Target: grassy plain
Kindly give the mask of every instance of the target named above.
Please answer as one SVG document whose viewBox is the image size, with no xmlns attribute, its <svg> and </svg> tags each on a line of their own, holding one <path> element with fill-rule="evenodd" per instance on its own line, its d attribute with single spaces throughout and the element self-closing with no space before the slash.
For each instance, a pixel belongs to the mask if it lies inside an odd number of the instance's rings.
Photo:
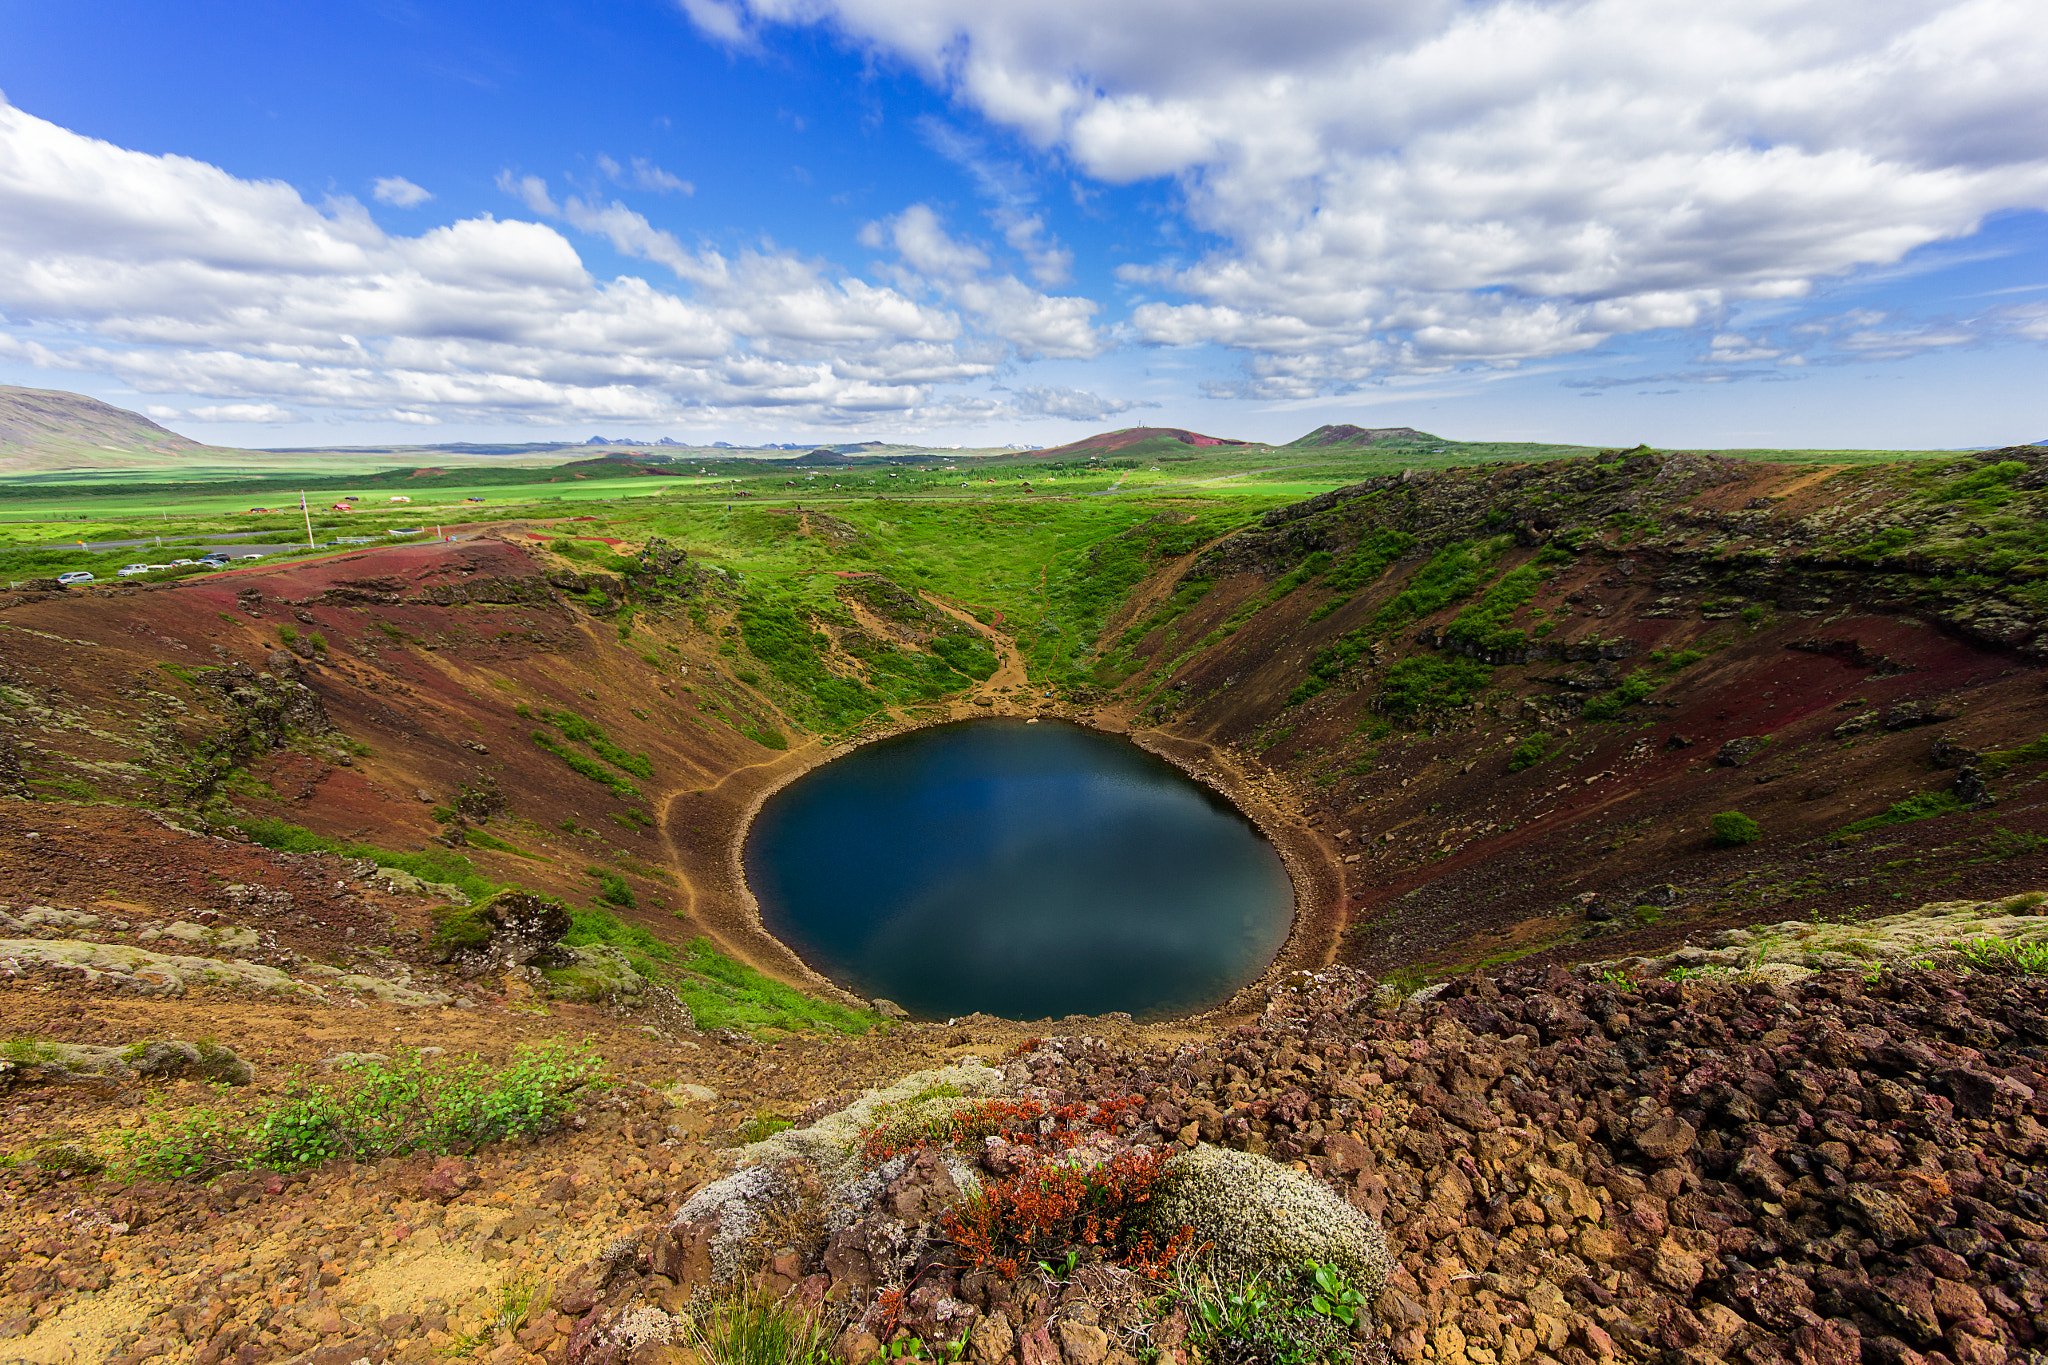
<svg viewBox="0 0 2048 1365">
<path fill-rule="evenodd" d="M 1037 671 L 1065 672 L 1127 589 L 1163 557 L 1185 553 L 1268 508 L 1393 471 L 1580 456 L 1592 447 L 1427 439 L 1367 446 L 1184 446 L 1160 440 L 1093 458 L 1018 452 L 891 451 L 854 465 L 818 466 L 799 453 L 675 450 L 644 461 L 619 452 L 549 465 L 547 450 L 494 456 L 490 465 L 457 466 L 480 457 L 458 447 L 440 464 L 433 449 L 309 453 L 298 477 L 281 478 L 270 468 L 195 467 L 176 478 L 168 469 L 84 471 L 11 480 L 0 488 L 0 583 L 83 569 L 107 580 L 123 564 L 193 557 L 230 534 L 238 544 L 276 545 L 275 555 L 330 552 L 333 539 L 478 528 L 497 521 L 597 517 L 612 540 L 666 535 L 793 605 L 817 606 L 830 597 L 829 570 L 871 569 L 1001 619 Z M 1936 480 L 1956 457 L 1948 452 L 1758 450 L 1727 453 L 1760 460 L 1853 465 L 1924 460 L 1919 477 Z M 856 542 L 835 547 L 803 530 L 798 511 L 827 513 L 848 522 Z M 313 550 L 297 503 L 302 489 L 312 510 Z M 149 545 L 96 551 L 90 545 L 136 539 Z M 352 494 L 359 510 L 343 514 L 332 507 Z"/>
</svg>

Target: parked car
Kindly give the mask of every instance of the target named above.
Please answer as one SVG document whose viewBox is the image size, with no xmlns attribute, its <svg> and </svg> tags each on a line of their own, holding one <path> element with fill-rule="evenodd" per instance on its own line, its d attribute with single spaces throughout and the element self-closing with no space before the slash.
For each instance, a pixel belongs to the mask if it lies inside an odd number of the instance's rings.
<svg viewBox="0 0 2048 1365">
<path fill-rule="evenodd" d="M 117 571 L 117 576 L 133 576 L 149 572 L 149 566 L 145 563 L 137 563 L 124 566 Z"/>
<path fill-rule="evenodd" d="M 242 561 L 252 560 L 260 560 L 265 556 L 260 553 L 248 553 L 237 557 Z"/>
<path fill-rule="evenodd" d="M 189 567 L 195 565 L 198 561 L 186 558 L 181 558 L 170 561 L 170 567 Z"/>
<path fill-rule="evenodd" d="M 230 557 L 224 554 L 211 554 L 201 558 L 198 563 L 203 566 L 218 568 L 225 567 L 230 561 Z"/>
<path fill-rule="evenodd" d="M 56 581 L 61 585 L 69 585 L 95 582 L 94 574 L 86 571 L 69 571 L 59 574 Z"/>
<path fill-rule="evenodd" d="M 146 570 L 151 572 L 166 571 L 173 566 L 167 564 L 150 564 L 145 566 Z"/>
</svg>

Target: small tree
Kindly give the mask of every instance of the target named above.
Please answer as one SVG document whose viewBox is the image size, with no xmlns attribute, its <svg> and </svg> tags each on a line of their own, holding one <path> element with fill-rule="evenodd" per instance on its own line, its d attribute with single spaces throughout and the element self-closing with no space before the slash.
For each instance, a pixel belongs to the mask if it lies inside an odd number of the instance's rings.
<svg viewBox="0 0 2048 1365">
<path fill-rule="evenodd" d="M 1710 821 L 1713 845 L 1720 847 L 1731 847 L 1744 845 L 1754 842 L 1762 836 L 1762 828 L 1756 820 L 1738 811 L 1727 811 L 1713 815 Z"/>
</svg>

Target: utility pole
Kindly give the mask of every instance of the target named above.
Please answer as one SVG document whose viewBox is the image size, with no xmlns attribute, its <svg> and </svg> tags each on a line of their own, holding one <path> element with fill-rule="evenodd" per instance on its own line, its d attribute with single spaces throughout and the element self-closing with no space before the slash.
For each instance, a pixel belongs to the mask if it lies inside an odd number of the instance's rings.
<svg viewBox="0 0 2048 1365">
<path fill-rule="evenodd" d="M 310 523 L 310 513 L 304 491 L 301 491 L 301 503 L 302 511 L 305 521 L 309 549 L 315 548 L 312 529 Z"/>
</svg>

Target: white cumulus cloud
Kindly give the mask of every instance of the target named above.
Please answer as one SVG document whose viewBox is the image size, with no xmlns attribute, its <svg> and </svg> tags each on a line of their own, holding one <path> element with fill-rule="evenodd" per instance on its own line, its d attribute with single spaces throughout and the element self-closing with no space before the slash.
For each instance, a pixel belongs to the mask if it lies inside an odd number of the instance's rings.
<svg viewBox="0 0 2048 1365">
<path fill-rule="evenodd" d="M 314 205 L 282 182 L 245 180 L 192 158 L 144 154 L 85 137 L 0 102 L 0 357 L 21 364 L 109 376 L 148 394 L 193 394 L 210 401 L 179 414 L 206 421 L 282 422 L 305 410 L 421 424 L 461 420 L 555 424 L 723 419 L 861 425 L 882 414 L 906 429 L 976 410 L 946 387 L 987 378 L 1021 354 L 1068 354 L 1095 344 L 1075 301 L 1047 300 L 1003 277 L 948 281 L 992 290 L 971 306 L 861 278 L 770 245 L 729 253 L 689 247 L 621 204 L 555 193 L 541 176 L 505 172 L 499 184 L 540 221 L 475 216 L 410 236 L 386 233 L 350 198 Z M 632 274 L 596 279 L 562 228 L 592 235 L 674 274 L 673 289 Z"/>
<path fill-rule="evenodd" d="M 297 415 L 290 410 L 274 404 L 250 403 L 203 405 L 189 410 L 189 417 L 206 422 L 255 423 L 277 424 L 297 421 Z"/>
<path fill-rule="evenodd" d="M 379 177 L 373 184 L 372 196 L 379 202 L 403 208 L 411 208 L 434 198 L 431 192 L 401 176 Z"/>
<path fill-rule="evenodd" d="M 1721 324 L 1737 301 L 1798 298 L 1828 278 L 1894 262 L 1921 245 L 1969 234 L 1992 211 L 2048 207 L 2048 104 L 2034 94 L 2048 56 L 2048 28 L 2032 0 L 1727 0 L 1274 0 L 1255 6 L 1128 0 L 686 0 L 685 11 L 720 42 L 749 45 L 774 26 L 825 25 L 916 70 L 970 108 L 1103 183 L 1174 177 L 1187 218 L 1220 244 L 1194 259 L 1130 264 L 1119 275 L 1141 297 L 1133 332 L 1154 344 L 1219 344 L 1245 353 L 1244 393 L 1298 396 L 1344 389 L 1388 373 L 1509 365 L 1587 350 L 1616 335 Z"/>
</svg>

